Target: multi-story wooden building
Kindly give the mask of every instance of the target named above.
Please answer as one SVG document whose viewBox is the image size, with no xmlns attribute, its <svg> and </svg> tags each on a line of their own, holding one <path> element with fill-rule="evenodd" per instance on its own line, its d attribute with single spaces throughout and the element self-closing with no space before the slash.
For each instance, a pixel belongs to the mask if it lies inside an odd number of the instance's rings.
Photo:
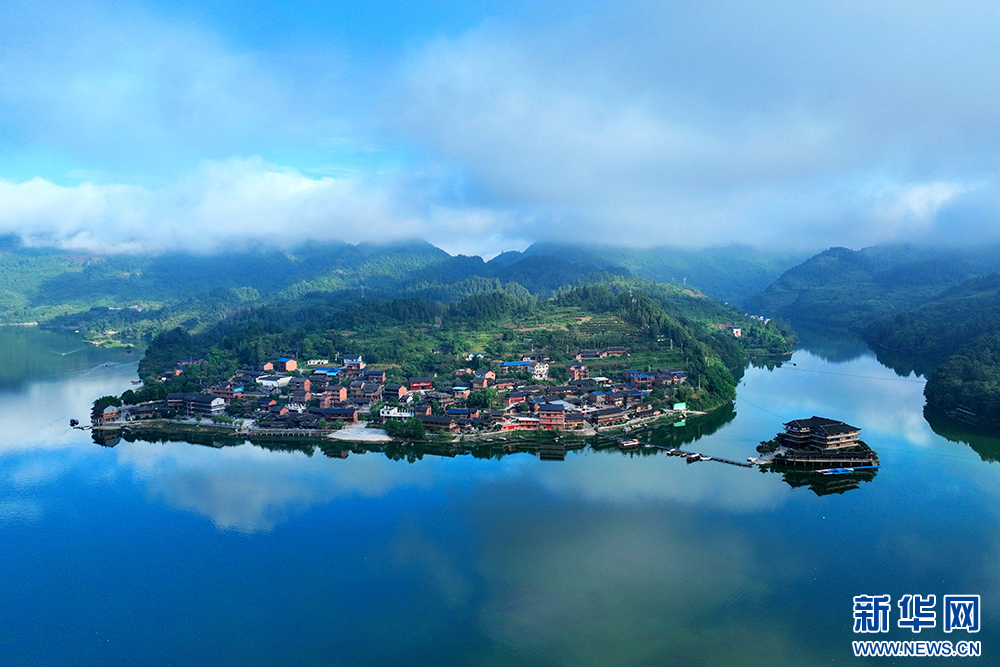
<svg viewBox="0 0 1000 667">
<path fill-rule="evenodd" d="M 359 372 L 365 368 L 366 364 L 363 360 L 362 355 L 344 355 L 343 362 L 343 367 L 346 372 Z"/>
<path fill-rule="evenodd" d="M 795 449 L 807 449 L 828 450 L 855 447 L 860 443 L 860 428 L 849 425 L 844 422 L 821 417 L 814 416 L 808 419 L 793 420 L 783 425 L 786 431 L 779 436 L 783 445 Z"/>
<path fill-rule="evenodd" d="M 538 406 L 538 415 L 540 419 L 540 428 L 544 430 L 563 429 L 565 426 L 565 413 L 564 406 L 547 403 Z"/>
<path fill-rule="evenodd" d="M 413 378 L 409 378 L 409 387 L 410 391 L 416 391 L 433 390 L 433 378 L 429 377 L 415 377 Z"/>
</svg>

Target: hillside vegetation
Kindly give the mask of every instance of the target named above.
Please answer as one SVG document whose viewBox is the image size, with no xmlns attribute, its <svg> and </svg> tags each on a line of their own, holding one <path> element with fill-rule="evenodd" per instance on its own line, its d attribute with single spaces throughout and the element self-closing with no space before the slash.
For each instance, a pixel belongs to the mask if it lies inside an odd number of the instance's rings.
<svg viewBox="0 0 1000 667">
<path fill-rule="evenodd" d="M 1000 270 L 1000 247 L 955 249 L 902 246 L 877 246 L 857 251 L 834 247 L 785 272 L 777 281 L 747 304 L 750 311 L 789 318 L 795 326 L 823 331 L 851 331 L 859 335 L 878 352 L 880 360 L 904 373 L 915 371 L 929 376 L 924 394 L 929 404 L 951 413 L 961 409 L 963 418 L 986 425 L 1000 426 L 1000 276 L 993 272 Z"/>
<path fill-rule="evenodd" d="M 635 276 L 662 283 L 694 285 L 704 292 L 726 302 L 741 306 L 751 297 L 764 290 L 786 271 L 808 258 L 808 253 L 791 252 L 780 249 L 763 250 L 746 246 L 736 245 L 698 249 L 685 249 L 666 247 L 640 248 L 605 247 L 567 244 L 536 243 L 523 252 L 524 256 L 539 255 L 584 262 L 598 267 L 626 269 Z"/>
<path fill-rule="evenodd" d="M 870 323 L 861 330 L 863 337 L 870 343 L 902 354 L 922 357 L 935 364 L 942 362 L 957 350 L 985 334 L 1000 331 L 1000 274 L 990 275 L 969 280 L 952 288 L 920 305 Z"/>
<path fill-rule="evenodd" d="M 987 276 L 973 279 L 947 290 L 939 296 L 923 304 L 875 322 L 864 328 L 862 334 L 871 344 L 911 359 L 917 359 L 933 369 L 925 389 L 925 395 L 929 404 L 951 412 L 960 406 L 974 413 L 976 422 L 1000 427 L 1000 275 L 992 274 Z"/>
<path fill-rule="evenodd" d="M 981 336 L 952 355 L 932 373 L 925 387 L 925 394 L 928 404 L 948 411 L 960 410 L 960 416 L 974 423 L 1000 428 L 1000 332 Z"/>
<path fill-rule="evenodd" d="M 858 330 L 874 320 L 921 304 L 942 294 L 945 290 L 973 277 L 1000 270 L 1000 248 L 953 249 L 919 248 L 912 246 L 889 245 L 871 247 L 856 251 L 843 248 L 832 248 L 787 271 L 763 292 L 747 302 L 749 312 L 789 319 L 793 324 Z"/>
<path fill-rule="evenodd" d="M 36 322 L 92 332 L 94 337 L 136 338 L 174 327 L 201 330 L 238 309 L 279 303 L 319 292 L 343 299 L 412 297 L 452 303 L 470 295 L 502 291 L 520 297 L 550 298 L 560 290 L 607 279 L 643 278 L 694 285 L 707 282 L 719 297 L 737 302 L 728 296 L 776 276 L 793 261 L 782 255 L 770 255 L 742 247 L 691 252 L 666 249 L 642 250 L 554 247 L 550 251 L 534 246 L 525 253 L 505 253 L 488 262 L 479 257 L 452 256 L 425 242 L 353 245 L 342 243 L 310 244 L 288 251 L 263 249 L 209 256 L 183 254 L 151 255 L 113 255 L 26 248 L 10 237 L 0 238 L 0 323 Z"/>
<path fill-rule="evenodd" d="M 138 370 L 152 392 L 161 373 L 170 373 L 183 358 L 204 358 L 205 364 L 188 367 L 162 390 L 200 390 L 205 383 L 222 379 L 236 368 L 252 366 L 297 349 L 299 358 L 338 358 L 345 354 L 362 354 L 368 363 L 386 369 L 391 380 L 405 381 L 407 377 L 451 373 L 470 352 L 481 352 L 492 360 L 515 359 L 525 352 L 541 350 L 551 355 L 556 366 L 569 362 L 578 348 L 627 345 L 632 356 L 588 362 L 593 372 L 617 375 L 626 368 L 671 367 L 686 369 L 691 380 L 688 397 L 693 407 L 712 408 L 734 397 L 736 382 L 751 355 L 789 353 L 793 348 L 794 334 L 779 324 L 746 319 L 739 311 L 690 290 L 632 279 L 567 289 L 550 299 L 525 298 L 501 291 L 471 295 L 453 304 L 412 297 L 388 300 L 368 300 L 345 303 L 317 292 L 282 304 L 243 311 L 193 335 L 179 328 L 155 336 Z M 745 327 L 740 339 L 711 325 L 732 323 Z M 638 291 L 642 284 L 649 288 L 649 294 Z"/>
</svg>

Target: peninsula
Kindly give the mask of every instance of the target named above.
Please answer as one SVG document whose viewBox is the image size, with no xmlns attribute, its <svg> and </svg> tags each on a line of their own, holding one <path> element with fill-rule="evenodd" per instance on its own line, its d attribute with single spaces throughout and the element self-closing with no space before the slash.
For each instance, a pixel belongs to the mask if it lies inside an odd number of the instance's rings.
<svg viewBox="0 0 1000 667">
<path fill-rule="evenodd" d="M 415 441 L 430 433 L 448 436 L 517 431 L 552 431 L 585 435 L 604 428 L 659 418 L 682 419 L 688 410 L 708 411 L 733 400 L 738 377 L 752 356 L 789 354 L 794 344 L 793 333 L 780 323 L 752 317 L 687 287 L 650 283 L 610 283 L 577 286 L 544 301 L 500 291 L 472 295 L 452 304 L 414 298 L 344 303 L 314 296 L 237 314 L 196 335 L 177 328 L 155 336 L 138 368 L 143 387 L 94 401 L 93 425 L 104 430 L 125 426 L 168 432 L 208 426 L 245 437 L 326 437 L 347 425 L 363 422 L 381 425 L 391 437 Z"/>
</svg>

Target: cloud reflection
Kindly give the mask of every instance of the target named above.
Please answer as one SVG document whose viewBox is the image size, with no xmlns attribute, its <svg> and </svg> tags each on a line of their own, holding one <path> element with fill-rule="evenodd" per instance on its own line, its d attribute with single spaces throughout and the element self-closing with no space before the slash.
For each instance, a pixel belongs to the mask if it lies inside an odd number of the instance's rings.
<svg viewBox="0 0 1000 667">
<path fill-rule="evenodd" d="M 268 531 L 290 517 L 303 512 L 311 506 L 350 496 L 380 497 L 402 486 L 428 487 L 436 478 L 433 466 L 390 461 L 379 454 L 352 456 L 345 460 L 333 460 L 320 455 L 309 457 L 300 452 L 273 452 L 249 445 L 217 449 L 180 443 L 153 444 L 145 442 L 130 443 L 123 441 L 115 448 L 120 466 L 130 469 L 146 486 L 150 494 L 175 508 L 190 511 L 208 518 L 220 529 L 248 532 Z"/>
<path fill-rule="evenodd" d="M 744 653 L 756 646 L 789 646 L 780 612 L 761 624 L 750 618 L 774 591 L 774 580 L 760 576 L 760 564 L 774 559 L 780 547 L 732 525 L 699 518 L 697 510 L 673 503 L 652 502 L 647 513 L 615 507 L 593 507 L 590 513 L 575 505 L 547 506 L 528 522 L 516 512 L 506 514 L 481 534 L 488 536 L 479 567 L 489 592 L 480 611 L 480 623 L 497 647 L 499 663 L 512 654 L 521 662 L 545 656 L 556 664 L 592 665 L 687 664 L 754 664 Z M 789 649 L 784 664 L 809 664 L 802 646 Z M 795 551 L 783 556 L 789 576 L 796 576 L 802 569 Z M 745 637 L 747 627 L 755 627 L 755 637 Z"/>
<path fill-rule="evenodd" d="M 754 470 L 713 463 L 686 464 L 683 460 L 662 455 L 638 458 L 620 456 L 615 452 L 607 455 L 569 456 L 563 464 L 554 466 L 539 478 L 540 483 L 555 493 L 583 498 L 590 501 L 626 504 L 654 499 L 671 500 L 688 504 L 740 512 L 765 510 L 779 505 L 788 497 L 790 490 L 770 477 L 761 475 Z M 711 449 L 712 435 L 688 447 L 698 451 Z"/>
<path fill-rule="evenodd" d="M 92 404 L 95 398 L 106 395 L 118 395 L 130 387 L 129 381 L 135 378 L 136 363 L 110 363 L 95 367 L 81 375 L 76 375 L 70 378 L 42 380 L 28 383 L 19 390 L 0 393 L 5 408 L 0 413 L 0 457 L 19 452 L 41 449 L 62 449 L 79 447 L 91 441 L 90 433 L 69 429 L 69 420 L 74 417 L 88 424 Z"/>
<path fill-rule="evenodd" d="M 923 417 L 923 394 L 924 380 L 915 376 L 900 378 L 892 370 L 882 366 L 872 354 L 834 365 L 809 352 L 798 351 L 793 358 L 795 366 L 788 364 L 773 372 L 762 369 L 749 369 L 744 379 L 747 387 L 740 387 L 739 399 L 778 412 L 784 420 L 820 415 L 849 422 L 862 428 L 862 438 L 877 448 L 877 437 L 903 438 L 909 442 L 924 446 L 931 444 L 935 436 Z M 829 415 L 832 405 L 842 412 Z M 775 415 L 775 430 L 780 429 L 779 418 Z"/>
<path fill-rule="evenodd" d="M 16 498 L 10 498 L 6 499 L 0 499 L 0 525 L 11 523 L 30 522 L 36 521 L 43 513 L 42 505 L 33 500 Z"/>
<path fill-rule="evenodd" d="M 293 452 L 273 452 L 249 445 L 217 449 L 180 443 L 121 442 L 112 452 L 119 467 L 99 474 L 115 474 L 127 469 L 153 496 L 170 506 L 208 518 L 218 529 L 248 532 L 267 531 L 312 506 L 352 496 L 380 497 L 405 487 L 427 488 L 441 484 L 521 479 L 556 496 L 601 505 L 623 505 L 651 501 L 666 501 L 733 512 L 759 512 L 782 506 L 800 490 L 790 489 L 773 476 L 714 463 L 686 465 L 680 460 L 663 456 L 635 457 L 589 451 L 570 453 L 564 462 L 542 462 L 528 454 L 504 457 L 502 461 L 426 457 L 414 464 L 392 461 L 377 453 L 342 460 Z M 739 418 L 691 445 L 690 449 L 740 460 L 751 454 L 757 441 L 772 436 L 786 419 L 821 414 L 860 425 L 876 449 L 884 442 L 904 442 L 924 446 L 937 442 L 921 413 L 923 382 L 901 379 L 870 356 L 834 365 L 804 351 L 795 355 L 796 364 L 773 371 L 749 368 L 740 389 Z M 0 414 L 0 430 L 6 434 L 0 445 L 0 457 L 28 450 L 65 449 L 67 456 L 36 457 L 7 466 L 2 479 L 18 488 L 50 484 L 83 459 L 107 459 L 110 453 L 93 445 L 87 433 L 68 430 L 65 421 L 87 409 L 94 396 L 122 391 L 133 374 L 130 366 L 102 367 L 72 380 L 36 382 L 6 397 L 9 409 Z M 39 405 L 46 405 L 38 424 L 22 416 L 39 412 Z"/>
</svg>

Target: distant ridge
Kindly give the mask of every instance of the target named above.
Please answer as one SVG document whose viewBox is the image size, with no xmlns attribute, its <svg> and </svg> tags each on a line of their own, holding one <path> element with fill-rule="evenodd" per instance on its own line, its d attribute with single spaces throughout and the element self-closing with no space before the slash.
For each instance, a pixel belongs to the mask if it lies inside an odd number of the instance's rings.
<svg viewBox="0 0 1000 667">
<path fill-rule="evenodd" d="M 633 249 L 537 244 L 524 252 L 504 252 L 487 262 L 477 256 L 453 256 L 429 243 L 417 240 L 382 244 L 308 243 L 288 250 L 263 247 L 213 255 L 185 253 L 123 255 L 24 247 L 14 236 L 0 237 L 0 322 L 45 321 L 94 308 L 174 309 L 173 324 L 251 304 L 280 302 L 315 291 L 348 298 L 413 296 L 453 302 L 470 294 L 499 289 L 547 297 L 561 289 L 609 277 L 640 277 L 661 282 L 686 282 L 708 294 L 736 304 L 793 262 L 786 254 L 771 255 L 754 249 L 737 247 L 691 251 L 664 248 Z M 177 308 L 184 303 L 189 304 L 183 316 Z"/>
<path fill-rule="evenodd" d="M 705 293 L 741 307 L 751 297 L 762 291 L 785 271 L 806 259 L 809 253 L 780 250 L 764 250 L 742 245 L 719 246 L 693 250 L 663 246 L 644 248 L 548 243 L 534 243 L 521 254 L 525 256 L 544 255 L 589 264 L 613 271 L 626 270 L 635 276 L 659 282 L 686 283 L 696 286 Z M 505 253 L 503 261 L 510 262 L 512 253 Z"/>
<path fill-rule="evenodd" d="M 881 317 L 918 305 L 941 294 L 947 289 L 973 277 L 1000 270 L 1000 246 L 973 248 L 924 248 L 907 245 L 880 245 L 855 251 L 845 248 L 831 248 L 786 271 L 760 294 L 747 301 L 747 308 L 757 314 L 788 319 L 798 325 L 858 329 Z"/>
</svg>

